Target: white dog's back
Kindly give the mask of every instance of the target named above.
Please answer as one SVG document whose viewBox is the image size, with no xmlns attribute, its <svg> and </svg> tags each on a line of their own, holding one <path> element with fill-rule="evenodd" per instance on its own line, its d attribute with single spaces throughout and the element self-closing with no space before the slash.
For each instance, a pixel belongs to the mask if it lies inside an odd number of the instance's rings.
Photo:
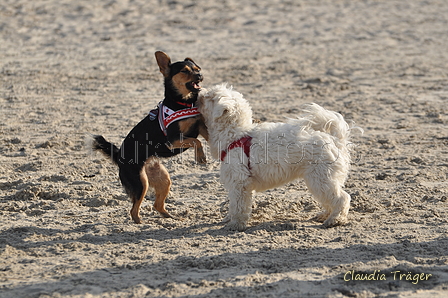
<svg viewBox="0 0 448 298">
<path fill-rule="evenodd" d="M 296 119 L 292 119 L 286 123 L 263 123 L 256 126 L 253 130 L 247 133 L 253 138 L 250 153 L 251 176 L 254 183 L 254 190 L 261 191 L 279 186 L 289 181 L 300 178 L 320 164 L 320 167 L 327 167 L 333 171 L 337 169 L 335 174 L 342 171 L 342 177 L 336 178 L 344 184 L 350 161 L 350 156 L 346 145 L 348 141 L 350 132 L 349 127 L 340 114 L 329 111 L 316 104 L 308 105 L 304 115 Z M 326 111 L 325 115 L 319 114 Z"/>
</svg>

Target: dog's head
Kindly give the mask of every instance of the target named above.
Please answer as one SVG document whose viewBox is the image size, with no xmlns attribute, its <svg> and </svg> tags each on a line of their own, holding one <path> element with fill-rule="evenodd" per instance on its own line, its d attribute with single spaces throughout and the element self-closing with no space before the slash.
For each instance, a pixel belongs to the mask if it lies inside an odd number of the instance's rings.
<svg viewBox="0 0 448 298">
<path fill-rule="evenodd" d="M 226 86 L 226 84 L 214 86 L 212 89 L 205 90 L 199 93 L 198 102 L 198 108 L 202 115 L 208 128 L 212 128 L 217 125 L 226 126 L 237 126 L 243 129 L 247 129 L 252 126 L 252 111 L 248 102 L 243 98 L 242 94 Z"/>
<path fill-rule="evenodd" d="M 172 63 L 170 58 L 165 52 L 157 51 L 155 55 L 159 68 L 165 79 L 166 92 L 173 92 L 175 97 L 181 96 L 182 100 L 196 99 L 199 92 L 201 90 L 200 83 L 203 79 L 202 75 L 200 72 L 201 69 L 191 58 L 187 58 L 183 61 Z"/>
</svg>

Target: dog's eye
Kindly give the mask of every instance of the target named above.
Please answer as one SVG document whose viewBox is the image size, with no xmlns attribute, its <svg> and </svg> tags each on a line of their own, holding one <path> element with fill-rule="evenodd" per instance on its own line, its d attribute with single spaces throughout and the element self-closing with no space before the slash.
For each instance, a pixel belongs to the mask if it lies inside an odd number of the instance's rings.
<svg viewBox="0 0 448 298">
<path fill-rule="evenodd" d="M 188 73 L 190 72 L 187 70 L 182 70 L 181 73 L 189 74 Z"/>
</svg>

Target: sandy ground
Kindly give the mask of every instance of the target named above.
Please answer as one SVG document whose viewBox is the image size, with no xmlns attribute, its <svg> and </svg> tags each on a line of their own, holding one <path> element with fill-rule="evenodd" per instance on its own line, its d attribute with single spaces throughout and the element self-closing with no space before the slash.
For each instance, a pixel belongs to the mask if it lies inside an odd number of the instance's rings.
<svg viewBox="0 0 448 298">
<path fill-rule="evenodd" d="M 414 297 L 448 297 L 448 3 L 444 0 L 349 0 L 289 0 L 210 0 L 204 1 L 128 0 L 75 1 L 65 0 L 1 0 L 0 11 L 0 297 Z M 151 209 L 153 198 L 149 193 L 142 209 L 143 225 L 132 224 L 128 214 L 131 205 L 118 180 L 117 168 L 102 156 L 85 151 L 84 140 L 86 133 L 102 134 L 118 145 L 134 125 L 163 98 L 162 78 L 153 56 L 156 50 L 166 51 L 175 61 L 191 56 L 203 69 L 205 87 L 228 81 L 251 102 L 255 117 L 262 121 L 280 121 L 296 115 L 301 104 L 315 102 L 339 112 L 365 129 L 364 135 L 353 135 L 356 153 L 346 189 L 353 197 L 348 225 L 324 230 L 313 218 L 320 210 L 301 180 L 256 195 L 250 227 L 244 232 L 229 232 L 220 222 L 227 209 L 226 194 L 219 182 L 219 163 L 210 158 L 207 166 L 193 163 L 192 151 L 164 162 L 174 181 L 167 209 L 184 220 L 163 219 Z"/>
</svg>

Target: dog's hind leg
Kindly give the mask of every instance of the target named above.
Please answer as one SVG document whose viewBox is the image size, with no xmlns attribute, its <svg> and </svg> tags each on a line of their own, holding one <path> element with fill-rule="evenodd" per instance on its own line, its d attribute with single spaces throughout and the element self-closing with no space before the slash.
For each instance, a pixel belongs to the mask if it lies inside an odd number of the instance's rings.
<svg viewBox="0 0 448 298">
<path fill-rule="evenodd" d="M 339 195 L 336 195 L 331 203 L 333 208 L 329 216 L 322 224 L 326 227 L 330 227 L 340 225 L 347 223 L 347 218 L 350 205 L 350 201 L 351 199 L 349 194 L 344 191 L 345 190 L 339 189 Z"/>
<path fill-rule="evenodd" d="M 346 223 L 350 204 L 350 195 L 343 190 L 339 181 L 335 178 L 327 175 L 328 171 L 326 170 L 318 171 L 320 170 L 316 170 L 304 177 L 308 188 L 316 200 L 321 204 L 324 209 L 322 213 L 318 214 L 316 218 L 319 221 L 323 221 L 323 226 L 330 227 L 344 224 Z"/>
<path fill-rule="evenodd" d="M 145 175 L 142 175 L 142 169 L 136 166 L 131 168 L 120 168 L 119 176 L 123 186 L 130 197 L 133 204 L 130 212 L 132 219 L 135 223 L 140 224 L 141 222 L 139 214 L 141 205 L 148 189 L 148 182 Z"/>
<path fill-rule="evenodd" d="M 133 202 L 133 206 L 131 210 L 131 216 L 135 223 L 141 223 L 140 216 L 139 214 L 141 205 L 145 197 L 149 187 L 148 181 L 144 175 L 140 175 L 140 178 L 143 188 L 140 194 L 134 198 L 132 198 Z"/>
<path fill-rule="evenodd" d="M 171 184 L 171 180 L 168 172 L 165 167 L 161 164 L 157 158 L 151 157 L 145 162 L 144 171 L 142 171 L 146 177 L 149 186 L 153 188 L 155 192 L 155 200 L 154 207 L 163 217 L 168 218 L 174 218 L 165 210 L 165 200 L 169 193 Z"/>
</svg>

